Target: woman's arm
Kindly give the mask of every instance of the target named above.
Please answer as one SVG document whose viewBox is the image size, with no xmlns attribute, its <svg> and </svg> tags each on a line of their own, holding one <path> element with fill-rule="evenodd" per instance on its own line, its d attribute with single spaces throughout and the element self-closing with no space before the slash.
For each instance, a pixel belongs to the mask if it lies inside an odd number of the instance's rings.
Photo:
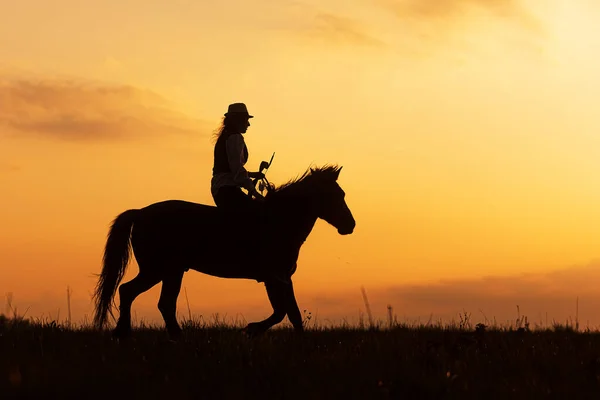
<svg viewBox="0 0 600 400">
<path fill-rule="evenodd" d="M 244 147 L 245 145 L 244 140 L 241 134 L 233 134 L 227 139 L 226 146 L 229 165 L 232 172 L 234 181 L 241 186 L 254 193 L 256 190 L 250 177 L 248 172 L 244 166 L 246 160 L 244 158 Z"/>
</svg>

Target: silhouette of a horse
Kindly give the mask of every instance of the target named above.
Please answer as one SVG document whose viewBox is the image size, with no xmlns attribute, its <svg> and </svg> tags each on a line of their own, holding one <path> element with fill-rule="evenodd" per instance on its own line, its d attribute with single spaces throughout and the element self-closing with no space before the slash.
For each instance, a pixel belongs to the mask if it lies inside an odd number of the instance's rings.
<svg viewBox="0 0 600 400">
<path fill-rule="evenodd" d="M 120 313 L 114 334 L 120 337 L 131 334 L 131 306 L 136 297 L 162 281 L 162 287 L 158 306 L 170 336 L 177 337 L 182 331 L 176 319 L 176 304 L 184 273 L 190 269 L 217 277 L 251 279 L 264 283 L 273 311 L 272 315 L 263 321 L 251 323 L 246 327 L 246 332 L 251 335 L 262 333 L 283 320 L 286 314 L 296 331 L 303 331 L 302 317 L 295 298 L 291 277 L 294 273 L 300 249 L 319 217 L 334 226 L 341 235 L 352 234 L 356 223 L 345 201 L 345 193 L 337 182 L 341 167 L 325 166 L 320 168 L 307 170 L 302 176 L 279 187 L 270 186 L 266 198 L 256 213 L 226 212 L 216 207 L 177 200 L 159 202 L 140 209 L 126 210 L 114 219 L 109 232 L 103 257 L 103 266 L 94 295 L 95 307 L 94 322 L 99 329 L 105 325 L 108 313 L 112 313 L 113 298 L 118 287 L 120 298 Z M 135 278 L 119 287 L 129 261 L 131 248 L 139 266 L 139 273 Z"/>
</svg>

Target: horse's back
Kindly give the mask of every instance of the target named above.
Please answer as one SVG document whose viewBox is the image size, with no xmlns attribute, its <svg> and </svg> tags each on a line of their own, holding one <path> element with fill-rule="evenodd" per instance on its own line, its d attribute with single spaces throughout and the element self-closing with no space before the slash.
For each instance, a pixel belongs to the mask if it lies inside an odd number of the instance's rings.
<svg viewBox="0 0 600 400">
<path fill-rule="evenodd" d="M 161 226 L 163 229 L 168 225 L 181 227 L 185 226 L 195 230 L 206 228 L 215 232 L 222 229 L 229 230 L 237 230 L 238 227 L 245 229 L 248 224 L 256 224 L 260 219 L 259 215 L 255 215 L 243 210 L 220 209 L 215 206 L 180 200 L 166 200 L 160 202 L 154 203 L 141 209 L 138 218 L 138 226 L 140 221 L 145 225 Z"/>
<path fill-rule="evenodd" d="M 169 226 L 200 226 L 208 224 L 211 225 L 217 223 L 221 212 L 214 206 L 186 201 L 180 200 L 167 200 L 151 204 L 141 209 L 136 220 L 138 227 L 142 225 L 146 227 L 153 226 L 156 228 L 165 229 Z"/>
<path fill-rule="evenodd" d="M 190 202 L 190 201 L 179 200 L 173 199 L 175 200 L 167 200 L 154 203 L 142 208 L 142 210 L 168 210 L 197 211 L 205 211 L 207 212 L 216 211 L 216 206 L 199 203 Z"/>
</svg>

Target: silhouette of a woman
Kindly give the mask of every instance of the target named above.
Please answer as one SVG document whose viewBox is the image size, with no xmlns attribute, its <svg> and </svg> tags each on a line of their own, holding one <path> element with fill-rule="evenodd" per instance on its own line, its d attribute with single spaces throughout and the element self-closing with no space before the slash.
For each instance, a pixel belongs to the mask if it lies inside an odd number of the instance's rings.
<svg viewBox="0 0 600 400">
<path fill-rule="evenodd" d="M 234 103 L 229 105 L 228 110 L 224 115 L 223 123 L 217 131 L 217 139 L 214 149 L 214 159 L 213 174 L 211 182 L 211 192 L 216 205 L 221 208 L 250 208 L 256 203 L 240 189 L 245 188 L 258 200 L 264 200 L 263 196 L 256 190 L 251 179 L 256 178 L 262 178 L 263 174 L 259 172 L 248 172 L 244 166 L 248 159 L 248 150 L 243 136 L 250 124 L 249 119 L 254 117 L 248 113 L 245 103 Z"/>
</svg>

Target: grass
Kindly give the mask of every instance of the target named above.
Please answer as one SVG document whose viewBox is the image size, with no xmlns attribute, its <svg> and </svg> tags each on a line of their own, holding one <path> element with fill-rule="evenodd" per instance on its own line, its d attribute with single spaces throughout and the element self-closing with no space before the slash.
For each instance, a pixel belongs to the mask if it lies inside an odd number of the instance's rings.
<svg viewBox="0 0 600 400">
<path fill-rule="evenodd" d="M 466 313 L 454 324 L 405 325 L 392 320 L 368 326 L 312 326 L 300 337 L 286 326 L 273 329 L 263 336 L 255 339 L 246 338 L 237 327 L 218 319 L 210 322 L 187 320 L 183 322 L 184 334 L 179 342 L 171 342 L 162 327 L 138 326 L 130 340 L 120 342 L 112 339 L 109 331 L 98 331 L 84 325 L 76 326 L 47 321 L 0 316 L 0 398 L 118 398 L 237 399 L 253 398 L 272 399 L 459 399 L 571 398 L 576 399 L 600 398 L 600 332 L 587 330 L 579 333 L 573 326 L 556 325 L 550 328 L 531 328 L 522 318 L 510 327 L 471 325 Z"/>
</svg>

